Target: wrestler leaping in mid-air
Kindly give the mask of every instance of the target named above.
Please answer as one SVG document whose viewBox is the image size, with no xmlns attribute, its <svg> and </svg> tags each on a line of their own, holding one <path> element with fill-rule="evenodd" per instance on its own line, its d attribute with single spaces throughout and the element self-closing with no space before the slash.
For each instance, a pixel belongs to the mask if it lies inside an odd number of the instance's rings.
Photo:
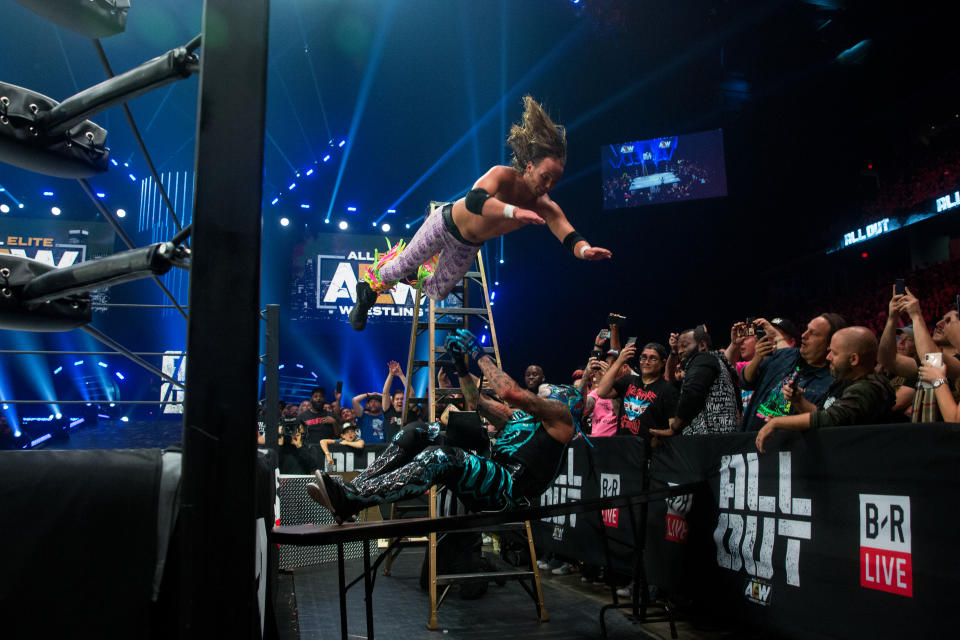
<svg viewBox="0 0 960 640">
<path fill-rule="evenodd" d="M 420 496 L 432 485 L 442 484 L 455 493 L 473 511 L 502 510 L 534 504 L 558 474 L 568 443 L 573 437 L 583 409 L 583 399 L 578 389 L 564 385 L 542 385 L 539 396 L 521 388 L 486 355 L 472 334 L 462 328 L 447 338 L 446 347 L 457 363 L 460 382 L 468 410 L 476 409 L 496 426 L 499 432 L 488 459 L 446 441 L 438 423 L 413 422 L 402 429 L 379 457 L 350 482 L 316 471 L 317 481 L 306 486 L 310 497 L 330 510 L 337 523 L 349 521 L 365 507 Z M 494 390 L 506 403 L 479 394 L 475 382 L 467 370 L 465 356 L 477 363 Z"/>
<path fill-rule="evenodd" d="M 368 312 L 376 302 L 378 294 L 392 288 L 404 278 L 420 287 L 431 298 L 438 301 L 445 299 L 472 265 L 477 252 L 484 242 L 529 224 L 546 225 L 575 257 L 586 260 L 610 259 L 610 250 L 592 246 L 572 226 L 561 209 L 547 194 L 561 179 L 566 159 L 566 140 L 564 128 L 553 123 L 538 103 L 529 95 L 523 98 L 525 108 L 521 125 L 513 124 L 507 142 L 513 150 L 512 166 L 495 166 L 477 181 L 466 197 L 444 206 L 440 214 L 429 215 L 408 245 L 398 244 L 384 254 L 378 254 L 374 265 L 363 274 L 356 288 L 357 302 L 350 314 L 351 327 L 359 331 L 365 328 Z"/>
</svg>

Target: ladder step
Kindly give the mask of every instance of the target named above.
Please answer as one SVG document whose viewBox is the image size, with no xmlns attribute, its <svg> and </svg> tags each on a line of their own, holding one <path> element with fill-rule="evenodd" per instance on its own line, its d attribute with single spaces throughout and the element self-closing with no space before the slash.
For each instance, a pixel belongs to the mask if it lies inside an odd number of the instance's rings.
<svg viewBox="0 0 960 640">
<path fill-rule="evenodd" d="M 481 315 L 486 316 L 487 312 L 486 308 L 458 307 L 448 307 L 444 308 L 435 308 L 435 314 L 440 315 L 456 315 L 463 316 L 474 315 L 478 316 Z"/>
<path fill-rule="evenodd" d="M 462 533 L 477 532 L 491 534 L 496 534 L 506 532 L 525 532 L 525 524 L 522 522 L 515 523 L 507 523 L 462 529 L 458 529 L 452 530 L 446 533 Z"/>
<path fill-rule="evenodd" d="M 453 403 L 458 401 L 461 399 L 450 395 L 442 395 L 438 394 L 438 396 L 435 400 L 438 404 L 443 403 Z M 420 403 L 427 403 L 430 399 L 426 397 L 413 397 L 407 399 L 410 401 Z"/>
<path fill-rule="evenodd" d="M 435 322 L 434 326 L 436 330 L 452 330 L 459 329 L 463 328 L 463 324 L 456 322 Z"/>
<path fill-rule="evenodd" d="M 464 278 L 479 278 L 482 276 L 481 275 L 480 271 L 469 271 L 464 274 Z"/>
<path fill-rule="evenodd" d="M 450 584 L 456 582 L 469 580 L 484 579 L 492 580 L 501 579 L 519 579 L 528 578 L 534 576 L 533 571 L 527 570 L 506 570 L 508 571 L 478 572 L 437 575 L 437 584 Z"/>
</svg>

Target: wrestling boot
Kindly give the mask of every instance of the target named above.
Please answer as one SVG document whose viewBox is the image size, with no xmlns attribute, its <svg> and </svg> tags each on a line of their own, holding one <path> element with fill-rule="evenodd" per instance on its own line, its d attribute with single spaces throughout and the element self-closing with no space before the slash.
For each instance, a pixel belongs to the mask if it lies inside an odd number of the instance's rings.
<svg viewBox="0 0 960 640">
<path fill-rule="evenodd" d="M 359 507 L 348 498 L 344 488 L 327 474 L 318 470 L 314 472 L 317 479 L 317 483 L 308 483 L 307 491 L 312 500 L 329 509 L 337 525 L 346 522 L 355 522 Z"/>
<path fill-rule="evenodd" d="M 357 331 L 363 331 L 366 325 L 368 312 L 373 307 L 376 302 L 378 295 L 365 280 L 359 280 L 356 286 L 357 302 L 354 307 L 350 312 L 349 317 L 350 324 L 353 329 Z"/>
</svg>

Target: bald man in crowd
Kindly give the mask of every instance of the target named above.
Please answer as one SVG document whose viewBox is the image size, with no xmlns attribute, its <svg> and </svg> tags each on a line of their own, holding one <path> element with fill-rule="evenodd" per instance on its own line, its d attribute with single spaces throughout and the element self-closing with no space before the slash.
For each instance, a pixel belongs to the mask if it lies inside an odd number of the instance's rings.
<svg viewBox="0 0 960 640">
<path fill-rule="evenodd" d="M 784 395 L 797 414 L 771 418 L 758 432 L 756 440 L 757 449 L 763 454 L 765 441 L 775 429 L 802 431 L 822 427 L 864 424 L 880 424 L 890 421 L 890 415 L 895 399 L 895 394 L 885 377 L 874 371 L 877 361 L 878 342 L 874 333 L 866 327 L 854 326 L 836 331 L 831 339 L 827 358 L 831 372 L 835 380 L 819 403 L 815 405 L 803 398 L 803 391 L 793 383 L 784 386 Z"/>
</svg>

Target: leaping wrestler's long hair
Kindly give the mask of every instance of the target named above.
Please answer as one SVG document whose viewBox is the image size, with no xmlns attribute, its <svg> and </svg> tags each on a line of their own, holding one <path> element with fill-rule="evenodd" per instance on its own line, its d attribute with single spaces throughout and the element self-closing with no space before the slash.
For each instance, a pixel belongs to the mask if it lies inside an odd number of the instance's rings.
<svg viewBox="0 0 960 640">
<path fill-rule="evenodd" d="M 528 162 L 533 162 L 536 166 L 544 157 L 554 157 L 563 165 L 566 161 L 566 135 L 564 127 L 554 123 L 540 105 L 529 94 L 523 97 L 524 109 L 521 124 L 513 124 L 506 142 L 513 149 L 512 166 L 517 170 L 523 173 Z"/>
</svg>

